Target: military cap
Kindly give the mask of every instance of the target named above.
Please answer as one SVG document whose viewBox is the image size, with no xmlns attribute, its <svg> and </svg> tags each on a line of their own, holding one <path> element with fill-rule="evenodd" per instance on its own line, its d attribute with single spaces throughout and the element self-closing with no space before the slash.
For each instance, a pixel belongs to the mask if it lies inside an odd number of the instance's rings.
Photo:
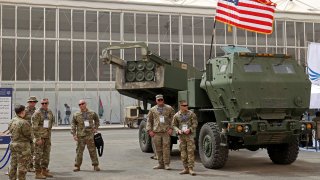
<svg viewBox="0 0 320 180">
<path fill-rule="evenodd" d="M 156 99 L 163 99 L 163 95 L 162 94 L 158 94 L 157 96 L 156 94 Z"/>
<path fill-rule="evenodd" d="M 26 101 L 29 102 L 38 102 L 38 101 L 35 96 L 30 96 L 28 100 Z"/>
</svg>

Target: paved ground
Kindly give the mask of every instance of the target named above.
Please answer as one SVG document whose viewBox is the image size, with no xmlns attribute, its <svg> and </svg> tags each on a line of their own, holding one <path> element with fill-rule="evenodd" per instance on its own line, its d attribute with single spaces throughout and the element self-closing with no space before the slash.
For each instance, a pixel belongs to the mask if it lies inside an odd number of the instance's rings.
<svg viewBox="0 0 320 180">
<path fill-rule="evenodd" d="M 142 153 L 139 149 L 137 129 L 106 129 L 102 131 L 105 142 L 105 149 L 103 157 L 99 158 L 102 171 L 93 173 L 90 159 L 87 151 L 85 151 L 83 164 L 80 172 L 75 173 L 72 171 L 75 153 L 75 142 L 73 141 L 69 131 L 54 131 L 53 138 L 50 169 L 53 173 L 55 177 L 50 179 L 65 180 L 109 180 L 118 179 L 125 180 L 142 179 L 159 180 L 164 179 L 168 180 L 173 179 L 181 179 L 186 180 L 195 178 L 188 175 L 179 175 L 182 166 L 176 144 L 174 147 L 175 149 L 172 155 L 171 171 L 159 170 L 153 170 L 152 167 L 158 163 L 149 158 L 152 154 Z M 200 180 L 205 179 L 242 179 L 246 180 L 250 179 L 254 180 L 271 179 L 288 179 L 292 180 L 301 179 L 320 179 L 320 153 L 313 152 L 301 151 L 298 159 L 294 164 L 285 166 L 272 164 L 267 155 L 266 150 L 261 150 L 254 152 L 245 150 L 230 152 L 229 159 L 225 167 L 219 170 L 204 169 L 198 156 L 195 169 L 198 174 L 196 178 Z M 4 174 L 6 170 L 0 170 L 0 179 L 4 180 L 8 178 Z M 28 173 L 27 178 L 29 180 L 34 179 L 34 175 Z M 4 154 L 4 150 L 0 149 L 0 158 Z"/>
</svg>

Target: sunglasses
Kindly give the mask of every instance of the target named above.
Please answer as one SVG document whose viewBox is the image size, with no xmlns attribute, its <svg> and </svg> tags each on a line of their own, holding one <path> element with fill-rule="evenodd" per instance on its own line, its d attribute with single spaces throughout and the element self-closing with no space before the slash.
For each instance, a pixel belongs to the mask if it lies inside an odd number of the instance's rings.
<svg viewBox="0 0 320 180">
<path fill-rule="evenodd" d="M 40 103 L 43 105 L 49 104 L 47 103 Z"/>
<path fill-rule="evenodd" d="M 163 101 L 163 99 L 157 99 L 157 101 Z"/>
<path fill-rule="evenodd" d="M 184 104 L 182 105 L 179 106 L 187 107 L 189 105 L 186 104 Z"/>
<path fill-rule="evenodd" d="M 84 103 L 80 103 L 79 106 L 86 104 Z"/>
</svg>

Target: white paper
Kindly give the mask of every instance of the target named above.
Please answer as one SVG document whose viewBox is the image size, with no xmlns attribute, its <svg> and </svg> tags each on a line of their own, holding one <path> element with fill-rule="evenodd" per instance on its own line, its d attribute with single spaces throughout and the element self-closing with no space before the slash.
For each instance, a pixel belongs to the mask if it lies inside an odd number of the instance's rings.
<svg viewBox="0 0 320 180">
<path fill-rule="evenodd" d="M 164 123 L 165 122 L 164 117 L 165 116 L 160 116 L 160 123 Z"/>
<path fill-rule="evenodd" d="M 49 128 L 49 120 L 47 119 L 45 119 L 43 125 L 44 128 Z"/>
<path fill-rule="evenodd" d="M 84 121 L 85 127 L 90 127 L 89 121 Z"/>
<path fill-rule="evenodd" d="M 184 132 L 188 129 L 188 125 L 184 124 L 182 126 L 182 131 Z"/>
</svg>

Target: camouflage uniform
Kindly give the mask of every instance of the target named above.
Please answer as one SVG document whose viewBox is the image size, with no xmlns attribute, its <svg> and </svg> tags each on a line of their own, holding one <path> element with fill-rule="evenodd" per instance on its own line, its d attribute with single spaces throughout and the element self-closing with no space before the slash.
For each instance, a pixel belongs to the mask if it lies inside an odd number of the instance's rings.
<svg viewBox="0 0 320 180">
<path fill-rule="evenodd" d="M 75 160 L 75 167 L 80 167 L 82 163 L 83 158 L 83 154 L 86 144 L 88 149 L 92 163 L 93 166 L 98 166 L 99 164 L 96 148 L 94 142 L 94 129 L 98 129 L 100 125 L 99 119 L 97 114 L 92 111 L 88 110 L 84 112 L 78 112 L 74 113 L 71 125 L 71 133 L 73 136 L 77 136 L 78 139 L 77 144 L 76 152 L 77 154 Z M 90 126 L 86 127 L 85 128 L 85 120 L 88 120 Z"/>
<path fill-rule="evenodd" d="M 25 108 L 26 114 L 24 118 L 25 119 L 29 122 L 30 126 L 32 126 L 31 118 L 34 113 L 36 110 L 36 108 L 34 107 L 32 108 L 28 106 Z M 31 150 L 31 154 L 30 158 L 31 156 L 30 160 L 29 169 L 33 169 L 34 159 L 33 160 L 34 149 L 34 145 L 33 141 L 30 142 Z M 34 138 L 33 131 L 32 133 L 32 139 Z"/>
<path fill-rule="evenodd" d="M 171 140 L 170 135 L 166 134 L 169 129 L 172 129 L 171 125 L 173 116 L 174 116 L 174 110 L 171 106 L 164 104 L 163 108 L 157 105 L 151 108 L 148 114 L 147 124 L 146 129 L 148 131 L 152 131 L 156 134 L 155 135 L 152 140 L 153 140 L 155 146 L 156 152 L 158 159 L 159 165 L 163 166 L 164 165 L 169 165 L 170 163 L 170 150 Z M 160 121 L 160 116 L 164 116 L 164 121 L 162 124 Z"/>
<path fill-rule="evenodd" d="M 53 114 L 51 110 L 49 108 L 46 112 L 43 108 L 38 108 L 35 112 L 32 117 L 32 122 L 34 137 L 35 146 L 34 153 L 35 163 L 35 167 L 36 171 L 39 171 L 48 168 L 50 159 L 51 143 L 51 132 L 52 126 L 55 121 L 54 115 Z M 48 121 L 48 128 L 44 127 L 45 119 L 49 120 Z M 36 142 L 40 140 L 42 140 L 44 144 L 38 145 Z"/>
<path fill-rule="evenodd" d="M 183 125 L 187 125 L 187 129 L 190 129 L 190 134 L 183 134 L 179 135 L 181 157 L 181 159 L 185 168 L 192 168 L 194 167 L 195 155 L 194 157 L 195 144 L 194 140 L 196 133 L 196 129 L 198 124 L 196 115 L 191 111 L 189 109 L 187 112 L 183 112 L 179 111 L 174 115 L 172 124 L 175 131 L 177 132 L 182 129 Z"/>
<path fill-rule="evenodd" d="M 320 117 L 316 117 L 311 120 L 314 122 L 315 122 L 316 136 L 317 136 L 316 139 L 319 140 L 320 140 Z"/>
<path fill-rule="evenodd" d="M 30 150 L 30 142 L 32 141 L 32 137 L 31 134 L 32 130 L 30 124 L 25 120 L 19 117 L 14 117 L 16 118 L 13 118 L 9 125 L 9 130 L 12 135 L 11 140 L 10 148 L 11 152 L 11 161 L 9 175 L 9 179 L 12 180 L 17 180 L 17 175 L 19 180 L 25 180 L 31 153 Z M 17 174 L 17 168 L 18 169 L 18 176 Z"/>
</svg>

